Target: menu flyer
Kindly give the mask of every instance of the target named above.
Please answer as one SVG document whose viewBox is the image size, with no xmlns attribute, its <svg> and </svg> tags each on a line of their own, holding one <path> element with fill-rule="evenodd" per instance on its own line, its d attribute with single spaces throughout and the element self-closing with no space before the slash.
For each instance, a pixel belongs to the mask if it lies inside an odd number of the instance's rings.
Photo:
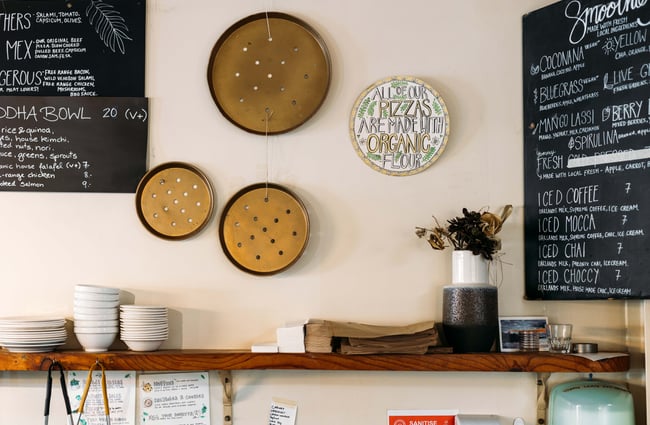
<svg viewBox="0 0 650 425">
<path fill-rule="evenodd" d="M 139 376 L 138 390 L 140 407 L 140 424 L 165 425 L 210 425 L 210 411 L 209 376 L 207 372 L 144 374 Z"/>
<path fill-rule="evenodd" d="M 105 371 L 106 383 L 110 414 L 110 421 L 112 425 L 135 425 L 135 399 L 136 393 L 135 389 L 136 377 L 135 371 Z M 104 409 L 101 382 L 102 371 L 93 371 L 92 381 L 79 423 L 85 425 L 106 425 L 106 416 Z M 67 383 L 72 411 L 77 412 L 88 378 L 88 371 L 68 371 L 67 376 Z"/>
<path fill-rule="evenodd" d="M 274 397 L 272 400 L 269 413 L 269 425 L 294 425 L 296 420 L 297 408 L 297 403 L 294 401 Z"/>
</svg>

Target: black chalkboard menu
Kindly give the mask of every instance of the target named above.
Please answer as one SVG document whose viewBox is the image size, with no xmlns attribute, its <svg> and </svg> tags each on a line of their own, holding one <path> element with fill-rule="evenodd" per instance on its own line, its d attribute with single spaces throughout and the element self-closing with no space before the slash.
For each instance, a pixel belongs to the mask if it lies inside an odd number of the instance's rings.
<svg viewBox="0 0 650 425">
<path fill-rule="evenodd" d="M 101 192 L 117 192 L 134 193 L 146 169 L 148 122 L 148 102 L 144 95 L 145 27 L 146 0 L 4 0 L 0 8 L 0 191 Z"/>
<path fill-rule="evenodd" d="M 146 98 L 108 97 L 44 97 L 6 96 L 1 98 L 0 111 L 0 190 L 7 191 L 94 192 L 110 192 L 135 193 L 138 184 L 146 171 L 147 136 L 148 130 L 148 103 Z"/>
<path fill-rule="evenodd" d="M 523 65 L 526 299 L 650 298 L 650 112 L 650 5 L 643 1 L 598 1 L 573 0 L 559 2 L 523 16 Z"/>
<path fill-rule="evenodd" d="M 2 0 L 0 10 L 0 95 L 21 96 L 110 96 L 139 97 L 144 96 L 145 23 L 146 0 L 50 0 L 46 1 L 24 0 Z"/>
</svg>

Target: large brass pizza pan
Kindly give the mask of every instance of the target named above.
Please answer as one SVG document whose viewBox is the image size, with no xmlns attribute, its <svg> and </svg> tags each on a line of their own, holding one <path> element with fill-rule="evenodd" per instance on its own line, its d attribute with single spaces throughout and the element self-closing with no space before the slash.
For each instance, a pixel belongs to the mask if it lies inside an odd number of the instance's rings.
<svg viewBox="0 0 650 425">
<path fill-rule="evenodd" d="M 259 275 L 269 275 L 283 271 L 296 262 L 303 253 L 309 237 L 309 218 L 303 203 L 292 193 L 279 185 L 268 183 L 260 183 L 246 187 L 233 196 L 224 208 L 220 222 L 219 234 L 222 247 L 229 260 L 243 271 Z"/>
<path fill-rule="evenodd" d="M 206 176 L 198 169 L 188 164 L 180 162 L 169 162 L 158 166 L 147 172 L 138 185 L 136 192 L 136 209 L 139 217 L 145 228 L 155 235 L 164 239 L 184 239 L 194 235 L 203 229 L 208 222 L 214 209 L 213 192 L 212 186 Z"/>
<path fill-rule="evenodd" d="M 213 99 L 224 116 L 234 124 L 247 131 L 258 134 L 277 134 L 287 132 L 301 125 L 316 113 L 326 97 L 330 82 L 331 65 L 328 51 L 323 41 L 314 29 L 300 19 L 279 12 L 269 12 L 252 15 L 234 24 L 219 38 L 212 50 L 208 68 L 208 82 Z"/>
</svg>

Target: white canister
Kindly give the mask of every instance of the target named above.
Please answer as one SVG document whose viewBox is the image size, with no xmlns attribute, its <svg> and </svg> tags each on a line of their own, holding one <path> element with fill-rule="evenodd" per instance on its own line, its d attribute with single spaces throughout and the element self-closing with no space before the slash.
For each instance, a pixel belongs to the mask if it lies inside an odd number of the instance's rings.
<svg viewBox="0 0 650 425">
<path fill-rule="evenodd" d="M 488 262 L 482 255 L 474 255 L 471 251 L 465 250 L 454 250 L 452 253 L 452 284 L 484 284 L 489 283 Z"/>
</svg>

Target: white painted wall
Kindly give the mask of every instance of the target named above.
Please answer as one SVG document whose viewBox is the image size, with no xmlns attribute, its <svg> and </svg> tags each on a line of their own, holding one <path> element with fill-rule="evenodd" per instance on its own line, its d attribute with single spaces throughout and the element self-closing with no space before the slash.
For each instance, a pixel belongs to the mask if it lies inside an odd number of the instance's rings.
<svg viewBox="0 0 650 425">
<path fill-rule="evenodd" d="M 575 336 L 601 343 L 601 349 L 630 350 L 637 355 L 631 373 L 602 378 L 631 380 L 644 423 L 645 408 L 643 311 L 641 302 L 533 302 L 524 300 L 522 138 L 521 16 L 553 2 L 546 0 L 403 0 L 332 0 L 325 2 L 298 0 L 242 0 L 235 2 L 212 0 L 148 0 L 146 93 L 150 100 L 149 166 L 171 161 L 186 161 L 202 169 L 214 184 L 217 200 L 216 216 L 202 233 L 187 241 L 166 241 L 149 234 L 137 219 L 133 194 L 0 193 L 0 221 L 3 225 L 0 247 L 0 315 L 55 313 L 72 317 L 73 285 L 83 283 L 121 287 L 138 303 L 167 305 L 172 311 L 172 335 L 163 348 L 248 348 L 252 343 L 274 339 L 274 329 L 287 321 L 311 317 L 382 324 L 405 324 L 422 320 L 441 320 L 441 288 L 450 281 L 450 251 L 434 252 L 413 234 L 414 226 L 430 224 L 431 214 L 446 218 L 457 214 L 462 207 L 497 209 L 510 202 L 516 209 L 502 231 L 504 256 L 503 281 L 500 288 L 500 312 L 505 315 L 547 315 L 550 319 L 575 323 Z M 518 415 L 535 424 L 536 391 L 534 374 L 482 373 L 253 372 L 235 372 L 235 424 L 240 425 L 264 423 L 272 395 L 298 401 L 298 424 L 381 424 L 387 409 L 459 409 L 464 413 L 492 413 L 502 415 L 506 424 Z M 314 118 L 291 133 L 270 137 L 269 162 L 265 138 L 247 133 L 230 124 L 212 103 L 205 75 L 210 51 L 221 33 L 240 18 L 269 9 L 289 13 L 310 23 L 323 37 L 332 55 L 332 83 L 326 101 Z M 372 82 L 393 75 L 412 75 L 428 82 L 445 98 L 451 117 L 451 134 L 446 151 L 432 167 L 412 177 L 389 177 L 373 171 L 357 157 L 347 133 L 348 117 L 356 97 Z M 218 219 L 228 198 L 245 186 L 265 180 L 268 164 L 271 181 L 289 187 L 306 203 L 313 229 L 305 255 L 288 271 L 269 277 L 257 277 L 241 272 L 226 259 L 218 242 Z M 44 378 L 42 373 L 6 373 L 0 373 L 0 424 L 41 421 Z M 221 422 L 221 391 L 217 375 L 212 373 L 214 425 Z M 55 406 L 50 424 L 64 424 L 60 406 Z"/>
</svg>

